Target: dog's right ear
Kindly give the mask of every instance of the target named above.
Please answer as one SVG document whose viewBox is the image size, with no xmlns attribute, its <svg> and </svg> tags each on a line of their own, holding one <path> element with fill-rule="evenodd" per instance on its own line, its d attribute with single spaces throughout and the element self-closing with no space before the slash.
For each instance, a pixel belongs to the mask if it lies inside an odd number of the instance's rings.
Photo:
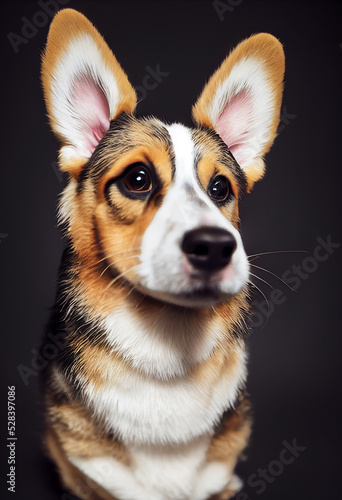
<svg viewBox="0 0 342 500">
<path fill-rule="evenodd" d="M 77 11 L 70 9 L 65 9 L 57 13 L 51 25 L 42 62 L 42 81 L 48 114 L 52 128 L 62 143 L 59 160 L 61 169 L 74 176 L 78 174 L 81 168 L 88 160 L 99 142 L 109 128 L 110 121 L 122 112 L 133 113 L 137 102 L 136 93 L 116 59 L 104 40 L 87 18 Z"/>
<path fill-rule="evenodd" d="M 193 116 L 195 123 L 199 126 L 213 128 L 227 145 L 246 176 L 248 192 L 252 189 L 255 182 L 262 178 L 265 168 L 263 157 L 270 150 L 276 135 L 279 122 L 282 98 L 285 61 L 282 45 L 275 37 L 267 33 L 259 33 L 241 42 L 228 56 L 209 80 L 193 108 Z"/>
</svg>

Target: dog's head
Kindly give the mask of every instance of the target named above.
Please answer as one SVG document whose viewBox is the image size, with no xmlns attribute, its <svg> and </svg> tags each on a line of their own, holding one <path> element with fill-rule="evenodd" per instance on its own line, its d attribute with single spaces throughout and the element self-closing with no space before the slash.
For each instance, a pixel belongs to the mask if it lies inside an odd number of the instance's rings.
<svg viewBox="0 0 342 500">
<path fill-rule="evenodd" d="M 69 174 L 69 182 L 62 197 L 61 217 L 66 222 L 75 251 L 83 265 L 122 280 L 144 293 L 164 301 L 188 306 L 211 305 L 238 293 L 248 282 L 249 266 L 239 232 L 239 200 L 264 174 L 263 157 L 273 143 L 279 121 L 284 71 L 284 55 L 280 42 L 269 34 L 258 34 L 242 42 L 229 55 L 208 82 L 192 110 L 196 127 L 191 129 L 179 124 L 168 125 L 154 118 L 136 118 L 133 114 L 137 103 L 136 94 L 116 59 L 98 32 L 82 14 L 66 8 L 58 13 L 52 23 L 43 60 L 42 79 L 51 126 L 61 141 L 60 168 Z"/>
</svg>

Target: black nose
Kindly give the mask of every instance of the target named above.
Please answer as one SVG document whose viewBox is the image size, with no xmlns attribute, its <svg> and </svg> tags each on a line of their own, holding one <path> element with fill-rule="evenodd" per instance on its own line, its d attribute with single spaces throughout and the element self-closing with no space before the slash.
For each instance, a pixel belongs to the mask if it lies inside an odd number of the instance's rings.
<svg viewBox="0 0 342 500">
<path fill-rule="evenodd" d="M 190 263 L 197 269 L 213 272 L 223 268 L 228 264 L 236 247 L 236 240 L 230 232 L 216 227 L 201 227 L 185 233 L 181 246 L 182 250 L 186 255 Z"/>
</svg>

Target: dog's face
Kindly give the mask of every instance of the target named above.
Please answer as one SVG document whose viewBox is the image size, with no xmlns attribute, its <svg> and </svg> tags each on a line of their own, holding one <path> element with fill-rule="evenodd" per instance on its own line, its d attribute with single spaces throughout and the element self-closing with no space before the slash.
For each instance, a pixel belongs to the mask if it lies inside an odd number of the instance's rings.
<svg viewBox="0 0 342 500">
<path fill-rule="evenodd" d="M 190 129 L 178 124 L 166 125 L 154 119 L 139 119 L 126 115 L 122 115 L 115 120 L 90 160 L 87 171 L 77 182 L 78 202 L 74 200 L 79 216 L 71 224 L 86 216 L 84 206 L 92 200 L 92 205 L 88 215 L 89 221 L 96 230 L 99 244 L 107 265 L 115 275 L 120 275 L 146 293 L 170 302 L 196 305 L 213 303 L 240 290 L 248 278 L 248 265 L 238 229 L 238 201 L 246 186 L 244 175 L 222 140 L 208 129 Z"/>
<path fill-rule="evenodd" d="M 123 282 L 157 299 L 190 307 L 214 304 L 238 293 L 248 281 L 248 263 L 239 232 L 239 199 L 263 175 L 264 169 L 262 158 L 272 145 L 279 120 L 284 62 L 281 44 L 270 35 L 261 34 L 244 41 L 235 49 L 209 81 L 193 109 L 196 128 L 191 129 L 179 124 L 167 125 L 154 118 L 138 119 L 133 114 L 136 104 L 135 93 L 112 53 L 95 29 L 80 13 L 67 9 L 59 13 L 52 24 L 43 63 L 43 82 L 50 120 L 53 128 L 62 141 L 60 160 L 61 168 L 69 173 L 70 180 L 62 199 L 61 216 L 67 224 L 74 247 L 83 264 L 110 278 L 110 282 Z"/>
</svg>

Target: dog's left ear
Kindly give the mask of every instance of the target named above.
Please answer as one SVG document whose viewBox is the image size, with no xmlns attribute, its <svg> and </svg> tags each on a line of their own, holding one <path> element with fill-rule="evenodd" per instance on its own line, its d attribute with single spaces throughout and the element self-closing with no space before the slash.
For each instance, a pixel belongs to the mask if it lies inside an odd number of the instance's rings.
<svg viewBox="0 0 342 500">
<path fill-rule="evenodd" d="M 270 149 L 274 140 L 279 122 L 282 97 L 284 70 L 285 66 L 283 49 L 281 43 L 270 34 L 260 33 L 249 38 L 240 43 L 230 54 L 210 79 L 193 108 L 193 117 L 197 125 L 214 128 L 230 149 L 235 158 L 245 173 L 250 191 L 254 183 L 262 177 L 265 169 L 263 157 Z"/>
<path fill-rule="evenodd" d="M 87 18 L 73 9 L 64 9 L 57 13 L 51 25 L 42 62 L 42 83 L 51 127 L 62 142 L 59 159 L 61 169 L 76 177 L 81 168 L 88 160 L 99 142 L 109 128 L 110 121 L 122 112 L 133 113 L 137 103 L 136 94 L 127 77 L 104 40 Z"/>
</svg>

